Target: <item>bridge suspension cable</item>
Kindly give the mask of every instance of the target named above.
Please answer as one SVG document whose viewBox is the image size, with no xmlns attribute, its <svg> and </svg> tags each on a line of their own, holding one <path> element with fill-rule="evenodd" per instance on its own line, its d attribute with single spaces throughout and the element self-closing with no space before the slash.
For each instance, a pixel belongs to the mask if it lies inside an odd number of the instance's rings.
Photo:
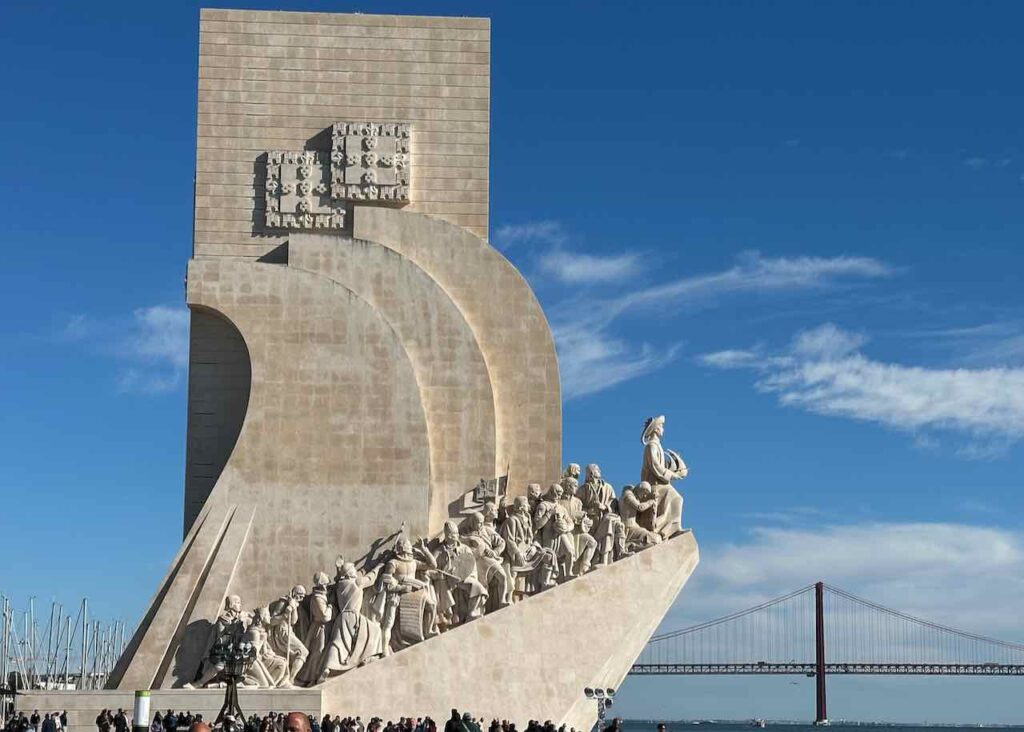
<svg viewBox="0 0 1024 732">
<path fill-rule="evenodd" d="M 830 674 L 969 675 L 992 676 L 1024 676 L 1024 644 L 1005 641 L 924 620 L 819 582 L 751 607 L 707 622 L 652 637 L 633 666 L 631 674 L 799 674 L 815 677 L 817 722 L 827 721 L 825 677 Z"/>
<path fill-rule="evenodd" d="M 823 641 L 830 673 L 1014 674 L 1024 673 L 1024 644 L 1005 641 L 923 619 L 860 597 L 838 587 L 822 584 Z M 655 635 L 637 660 L 634 673 L 655 672 L 656 667 L 667 673 L 814 673 L 817 649 L 816 630 L 815 585 L 810 585 L 746 609 L 693 626 Z"/>
</svg>

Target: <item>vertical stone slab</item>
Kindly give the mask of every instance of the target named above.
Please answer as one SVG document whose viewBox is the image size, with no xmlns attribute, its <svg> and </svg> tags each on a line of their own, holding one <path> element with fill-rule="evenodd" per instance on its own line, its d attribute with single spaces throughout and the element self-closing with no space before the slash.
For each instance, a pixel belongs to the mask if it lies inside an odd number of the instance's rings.
<svg viewBox="0 0 1024 732">
<path fill-rule="evenodd" d="M 339 553 L 351 560 L 359 557 L 382 537 L 394 536 L 404 521 L 414 536 L 427 531 L 430 467 L 428 434 L 415 371 L 397 333 L 364 299 L 328 278 L 286 266 L 223 258 L 191 261 L 187 290 L 190 306 L 215 311 L 235 325 L 245 341 L 251 359 L 251 387 L 247 413 L 235 448 L 206 504 L 236 504 L 257 507 L 250 536 L 226 592 L 238 593 L 248 608 L 273 600 L 298 583 L 308 584 L 316 571 L 331 570 Z"/>
<path fill-rule="evenodd" d="M 525 279 L 505 257 L 485 241 L 460 228 L 442 221 L 403 211 L 357 206 L 354 213 L 354 237 L 382 244 L 416 263 L 447 292 L 474 331 L 488 368 L 495 400 L 497 446 L 496 471 L 501 474 L 510 465 L 513 490 L 521 491 L 528 482 L 548 483 L 559 478 L 561 457 L 561 403 L 558 364 L 553 339 L 545 315 Z"/>
<path fill-rule="evenodd" d="M 400 337 L 415 371 L 427 422 L 431 456 L 431 498 L 429 531 L 440 532 L 443 521 L 449 518 L 449 507 L 483 478 L 494 478 L 495 452 L 495 405 L 488 371 L 474 333 L 444 290 L 412 261 L 379 244 L 331 235 L 296 233 L 291 236 L 288 247 L 289 267 L 308 270 L 326 276 L 359 294 L 384 317 Z"/>
</svg>

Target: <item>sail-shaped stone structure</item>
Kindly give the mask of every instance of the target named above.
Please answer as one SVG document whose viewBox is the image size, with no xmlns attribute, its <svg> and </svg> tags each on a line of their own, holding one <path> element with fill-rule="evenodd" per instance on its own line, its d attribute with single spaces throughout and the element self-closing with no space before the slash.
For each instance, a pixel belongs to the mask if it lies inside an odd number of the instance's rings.
<svg viewBox="0 0 1024 732">
<path fill-rule="evenodd" d="M 501 476 L 509 496 L 523 495 L 529 482 L 547 485 L 561 478 L 561 403 L 556 349 L 544 313 L 522 275 L 487 241 L 490 25 L 487 19 L 205 10 L 200 15 L 199 96 L 194 245 L 187 275 L 187 303 L 191 310 L 184 541 L 104 692 L 31 695 L 29 706 L 68 709 L 79 723 L 89 723 L 100 708 L 126 707 L 136 689 L 152 689 L 156 706 L 217 712 L 218 692 L 184 688 L 198 678 L 213 621 L 229 595 L 241 595 L 247 607 L 265 606 L 342 557 L 360 563 L 400 535 L 435 536 L 447 519 L 462 517 L 464 496 L 481 481 Z M 287 709 L 392 718 L 412 713 L 443 719 L 452 705 L 507 719 L 548 718 L 583 730 L 596 714 L 582 694 L 584 686 L 617 686 L 698 562 L 697 544 L 688 532 L 309 689 L 242 691 L 245 710 Z"/>
</svg>

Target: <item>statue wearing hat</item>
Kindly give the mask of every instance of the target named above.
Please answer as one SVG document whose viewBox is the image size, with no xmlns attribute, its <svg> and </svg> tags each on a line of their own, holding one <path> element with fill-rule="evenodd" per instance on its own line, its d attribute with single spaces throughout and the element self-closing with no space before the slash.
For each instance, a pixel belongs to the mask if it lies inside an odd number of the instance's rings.
<svg viewBox="0 0 1024 732">
<path fill-rule="evenodd" d="M 682 497 L 672 485 L 670 481 L 686 478 L 688 469 L 681 457 L 675 452 L 662 447 L 661 441 L 664 431 L 665 416 L 650 417 L 645 421 L 642 437 L 644 447 L 641 474 L 641 480 L 650 484 L 656 500 L 656 508 L 653 525 L 644 527 L 655 532 L 664 538 L 670 538 L 681 531 Z"/>
</svg>

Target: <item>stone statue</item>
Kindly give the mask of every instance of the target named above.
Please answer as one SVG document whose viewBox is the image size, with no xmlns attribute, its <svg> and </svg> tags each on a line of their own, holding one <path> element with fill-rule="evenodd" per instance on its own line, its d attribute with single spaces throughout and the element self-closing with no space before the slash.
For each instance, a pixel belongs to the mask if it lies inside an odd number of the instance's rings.
<svg viewBox="0 0 1024 732">
<path fill-rule="evenodd" d="M 661 537 L 658 533 L 644 528 L 641 522 L 641 517 L 646 517 L 645 523 L 652 524 L 653 520 L 649 517 L 655 512 L 657 502 L 650 484 L 642 480 L 636 487 L 630 486 L 624 486 L 619 502 L 620 513 L 625 533 L 625 541 L 627 550 L 638 550 L 654 544 L 660 543 Z"/>
<path fill-rule="evenodd" d="M 338 613 L 332 627 L 329 641 L 325 651 L 320 680 L 350 670 L 384 654 L 383 632 L 379 624 L 363 613 L 364 591 L 375 583 L 379 568 L 367 573 L 360 573 L 352 562 L 342 563 L 335 585 L 335 597 Z"/>
<path fill-rule="evenodd" d="M 624 533 L 621 520 L 616 511 L 616 500 L 613 488 L 601 475 L 600 467 L 596 464 L 589 464 L 586 468 L 585 482 L 579 490 L 579 496 L 585 510 L 592 522 L 592 533 L 597 543 L 598 564 L 608 564 L 615 559 L 625 555 Z"/>
<path fill-rule="evenodd" d="M 224 654 L 214 652 L 215 648 L 221 649 L 229 647 L 239 642 L 245 633 L 248 616 L 242 610 L 241 598 L 237 595 L 230 595 L 225 599 L 224 608 L 210 632 L 203 658 L 199 677 L 193 684 L 186 684 L 184 688 L 201 688 L 214 681 L 224 670 Z"/>
<path fill-rule="evenodd" d="M 510 512 L 500 529 L 502 537 L 505 541 L 505 563 L 508 572 L 513 579 L 513 595 L 520 597 L 544 590 L 554 585 L 553 576 L 555 559 L 553 550 L 544 548 L 536 541 L 528 498 L 524 496 L 516 496 Z"/>
<path fill-rule="evenodd" d="M 526 496 L 531 517 L 535 516 L 537 507 L 541 500 L 542 494 L 542 489 L 540 484 L 536 483 L 532 483 L 527 486 Z"/>
<path fill-rule="evenodd" d="M 272 602 L 268 607 L 270 615 L 269 626 L 269 646 L 275 653 L 288 660 L 288 682 L 293 683 L 308 657 L 308 651 L 296 634 L 295 627 L 299 621 L 299 607 L 306 595 L 306 590 L 300 585 L 296 585 L 290 593 Z"/>
<path fill-rule="evenodd" d="M 297 677 L 298 681 L 305 686 L 314 685 L 320 681 L 321 673 L 324 664 L 327 630 L 334 617 L 334 612 L 328 597 L 327 586 L 329 582 L 328 574 L 318 571 L 314 576 L 312 592 L 306 596 L 299 608 L 300 619 L 298 625 L 298 635 L 303 645 L 307 649 L 308 655 L 302 668 Z"/>
<path fill-rule="evenodd" d="M 665 416 L 658 416 L 646 419 L 642 435 L 642 442 L 644 446 L 641 473 L 641 480 L 650 484 L 657 500 L 654 525 L 646 527 L 656 532 L 664 538 L 669 538 L 682 531 L 681 522 L 683 499 L 676 489 L 671 485 L 671 481 L 685 478 L 688 474 L 688 469 L 680 456 L 673 451 L 664 449 L 661 444 L 661 438 L 664 433 Z"/>
<path fill-rule="evenodd" d="M 252 622 L 243 639 L 251 643 L 256 653 L 255 659 L 243 678 L 242 685 L 264 688 L 289 688 L 293 685 L 289 679 L 289 667 L 286 659 L 274 652 L 269 639 L 269 631 L 271 620 L 270 612 L 267 606 L 254 611 Z"/>
<path fill-rule="evenodd" d="M 554 553 L 556 562 L 558 581 L 565 581 L 575 576 L 576 552 L 576 544 L 573 538 L 575 523 L 567 510 L 560 502 L 562 498 L 563 490 L 560 483 L 553 483 L 549 488 L 549 492 L 537 505 L 534 521 L 534 528 L 538 533 L 541 545 L 549 549 Z"/>
<path fill-rule="evenodd" d="M 483 512 L 471 512 L 461 524 L 460 531 L 463 540 L 473 551 L 476 556 L 478 578 L 488 592 L 487 612 L 509 605 L 510 600 L 511 583 L 502 560 L 505 548 L 505 541 L 494 527 L 493 522 L 488 523 Z M 493 503 L 487 503 L 484 507 L 488 514 L 496 515 L 496 509 Z"/>
<path fill-rule="evenodd" d="M 578 476 L 579 466 L 571 463 L 566 470 L 561 482 L 563 493 L 558 502 L 565 508 L 574 524 L 573 537 L 575 559 L 574 575 L 578 576 L 587 573 L 592 568 L 592 559 L 599 543 L 590 533 L 592 528 L 583 507 L 582 501 L 577 497 L 578 487 L 577 478 L 571 474 L 573 467 Z M 584 529 L 584 522 L 588 524 Z"/>
<path fill-rule="evenodd" d="M 431 583 L 418 576 L 421 564 L 414 554 L 412 543 L 402 534 L 397 540 L 390 559 L 386 563 L 379 580 L 377 593 L 372 603 L 373 619 L 380 623 L 382 630 L 382 655 L 389 655 L 394 647 L 400 648 L 437 634 L 437 596 Z M 423 611 L 415 620 L 416 627 L 401 623 L 397 636 L 394 632 L 402 603 L 415 600 Z M 420 552 L 434 559 L 427 550 Z M 416 594 L 415 598 L 407 597 Z"/>
<path fill-rule="evenodd" d="M 456 523 L 447 520 L 443 526 L 441 542 L 427 561 L 432 563 L 433 574 L 437 595 L 439 624 L 448 629 L 482 616 L 488 597 L 488 590 L 479 579 L 475 552 L 462 541 Z"/>
</svg>

